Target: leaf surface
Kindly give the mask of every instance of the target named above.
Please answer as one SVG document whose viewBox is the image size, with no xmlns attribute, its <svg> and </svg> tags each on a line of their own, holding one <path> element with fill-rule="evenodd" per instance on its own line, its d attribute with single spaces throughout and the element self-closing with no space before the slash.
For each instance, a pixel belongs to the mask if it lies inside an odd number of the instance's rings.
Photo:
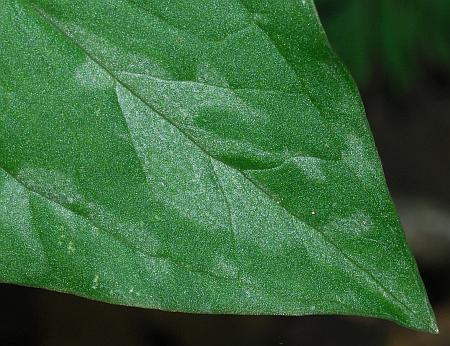
<svg viewBox="0 0 450 346">
<path fill-rule="evenodd" d="M 107 302 L 175 311 L 246 314 L 349 314 L 385 318 L 419 330 L 436 331 L 435 320 L 387 189 L 373 141 L 354 82 L 331 51 L 311 1 L 205 0 L 180 1 L 140 0 L 113 1 L 5 0 L 0 8 L 0 281 L 47 288 Z"/>
</svg>

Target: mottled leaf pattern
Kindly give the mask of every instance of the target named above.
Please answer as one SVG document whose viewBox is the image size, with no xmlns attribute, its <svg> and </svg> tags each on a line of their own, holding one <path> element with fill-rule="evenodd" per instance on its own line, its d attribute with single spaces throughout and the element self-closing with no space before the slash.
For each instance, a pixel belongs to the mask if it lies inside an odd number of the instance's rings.
<svg viewBox="0 0 450 346">
<path fill-rule="evenodd" d="M 385 318 L 416 329 L 436 331 L 435 321 L 414 261 L 409 252 L 387 188 L 357 90 L 352 81 L 330 49 L 311 0 L 107 0 L 4 0 L 0 9 L 0 281 L 46 288 L 108 302 L 177 311 L 246 314 L 350 314 Z"/>
</svg>

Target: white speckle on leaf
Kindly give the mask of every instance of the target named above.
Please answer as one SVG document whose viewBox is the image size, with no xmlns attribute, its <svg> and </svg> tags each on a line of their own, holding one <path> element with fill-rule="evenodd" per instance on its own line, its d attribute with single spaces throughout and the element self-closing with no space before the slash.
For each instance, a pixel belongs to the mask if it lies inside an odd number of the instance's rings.
<svg viewBox="0 0 450 346">
<path fill-rule="evenodd" d="M 97 289 L 99 284 L 99 277 L 100 276 L 96 275 L 95 276 L 92 283 L 92 289 Z"/>
<path fill-rule="evenodd" d="M 261 24 L 267 24 L 271 21 L 270 20 L 267 15 L 260 13 L 253 13 L 252 18 L 256 23 Z"/>
<path fill-rule="evenodd" d="M 157 214 L 155 214 L 154 217 L 156 221 L 165 221 L 165 219 L 159 215 Z"/>
<path fill-rule="evenodd" d="M 71 240 L 68 244 L 67 249 L 69 254 L 70 254 L 74 253 L 76 249 L 72 241 Z"/>
</svg>

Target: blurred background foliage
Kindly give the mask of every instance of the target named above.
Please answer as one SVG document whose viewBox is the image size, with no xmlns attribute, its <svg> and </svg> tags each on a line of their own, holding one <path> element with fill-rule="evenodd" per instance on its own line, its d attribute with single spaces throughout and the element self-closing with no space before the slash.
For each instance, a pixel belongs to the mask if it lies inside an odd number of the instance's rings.
<svg viewBox="0 0 450 346">
<path fill-rule="evenodd" d="M 350 70 L 360 86 L 365 87 L 370 83 L 374 73 L 381 71 L 386 73 L 391 87 L 399 89 L 410 89 L 422 70 L 422 61 L 450 71 L 450 0 L 315 0 L 324 26 L 332 46 Z"/>
</svg>

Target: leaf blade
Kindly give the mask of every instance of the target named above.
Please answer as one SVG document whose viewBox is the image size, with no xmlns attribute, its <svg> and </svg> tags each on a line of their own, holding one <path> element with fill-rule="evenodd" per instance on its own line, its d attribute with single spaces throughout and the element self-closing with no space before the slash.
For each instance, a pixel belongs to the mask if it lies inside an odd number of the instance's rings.
<svg viewBox="0 0 450 346">
<path fill-rule="evenodd" d="M 93 17 L 76 24 L 77 17 L 68 19 L 70 11 L 86 5 L 54 4 L 46 10 L 36 4 L 24 4 L 25 11 L 31 11 L 44 38 L 59 41 L 49 52 L 44 49 L 43 56 L 52 56 L 55 65 L 66 73 L 72 71 L 77 82 L 56 79 L 76 96 L 73 103 L 77 107 L 88 100 L 89 105 L 73 123 L 63 117 L 73 128 L 61 128 L 62 133 L 74 136 L 72 143 L 95 167 L 103 169 L 97 182 L 103 188 L 100 194 L 89 174 L 82 177 L 83 161 L 65 148 L 73 156 L 61 162 L 62 153 L 56 152 L 54 165 L 63 167 L 70 177 L 41 170 L 24 170 L 23 165 L 31 160 L 25 152 L 20 160 L 10 158 L 22 149 L 2 149 L 2 168 L 26 186 L 48 200 L 52 198 L 84 220 L 95 219 L 105 231 L 123 239 L 131 239 L 130 247 L 145 256 L 170 262 L 190 290 L 208 291 L 208 299 L 201 303 L 177 289 L 172 276 L 157 287 L 170 287 L 172 301 L 159 292 L 157 301 L 135 297 L 135 287 L 114 297 L 113 302 L 177 310 L 246 313 L 356 313 L 394 319 L 401 324 L 432 331 L 434 320 L 414 263 L 405 245 L 400 226 L 388 194 L 359 99 L 353 85 L 331 53 L 321 31 L 311 36 L 321 38 L 319 48 L 308 34 L 300 46 L 315 54 L 306 64 L 298 63 L 298 47 L 285 38 L 291 27 L 286 27 L 280 40 L 277 30 L 264 28 L 273 25 L 265 11 L 252 12 L 240 2 L 228 2 L 244 14 L 238 30 L 206 45 L 197 72 L 194 81 L 177 77 L 179 67 L 175 64 L 170 72 L 162 65 L 149 60 L 141 67 L 139 63 L 146 55 L 127 56 L 127 49 L 110 43 L 120 38 L 121 29 L 133 34 L 134 26 L 141 28 L 147 37 L 163 38 L 160 22 L 169 23 L 167 31 L 187 47 L 199 49 L 198 36 L 177 28 L 159 13 L 154 26 L 147 23 L 149 18 L 126 1 L 114 4 L 136 21 L 133 25 L 122 23 L 113 26 L 106 10 L 90 12 L 106 17 L 102 28 L 102 18 Z M 39 285 L 109 301 L 113 298 L 98 292 L 100 276 L 79 265 L 75 277 L 82 276 L 85 288 L 75 283 L 66 287 L 59 281 L 68 274 L 53 268 L 58 273 Z M 377 255 L 398 251 L 403 267 L 370 259 L 372 255 L 366 248 L 368 242 L 381 242 Z M 318 264 L 324 273 L 289 271 L 285 266 L 294 261 L 305 261 L 307 267 Z M 184 271 L 226 281 L 217 300 L 217 282 L 187 279 Z M 182 51 L 178 60 L 165 56 L 168 43 L 164 41 L 156 52 L 166 59 L 190 65 L 192 58 Z M 130 179 L 134 190 L 130 192 L 107 176 L 107 171 L 119 167 L 121 172 L 116 178 L 121 182 Z M 268 62 L 256 64 L 248 60 L 256 54 L 251 42 L 257 42 Z M 316 31 L 320 29 L 309 1 L 304 16 Z M 292 6 L 298 15 L 297 1 L 283 5 L 272 5 L 279 17 Z M 261 233 L 261 239 L 273 239 L 270 248 L 247 237 L 259 234 L 262 228 L 271 232 Z M 324 87 L 308 76 L 325 65 L 327 69 L 318 75 L 328 81 Z M 148 278 L 131 279 L 148 298 L 156 294 L 142 285 Z M 274 250 L 278 245 L 283 252 L 292 247 L 293 254 L 264 254 L 261 249 Z M 315 296 L 313 284 L 337 285 L 336 291 L 325 288 Z M 75 127 L 87 118 L 94 124 L 82 133 Z M 56 108 L 73 115 L 75 110 L 53 99 Z M 72 65 L 60 66 L 56 55 L 63 53 Z M 92 113 L 95 107 L 108 110 L 99 121 Z M 337 95 L 330 99 L 318 99 L 316 94 L 330 94 L 330 87 Z M 258 265 L 249 253 L 272 269 L 254 269 Z M 379 275 L 397 294 L 391 293 L 372 273 Z M 305 282 L 303 286 L 287 278 L 298 274 Z M 222 56 L 228 71 L 218 70 L 217 61 Z M 321 257 L 311 253 L 314 248 L 333 255 Z M 65 95 L 49 85 L 43 94 L 48 97 L 49 91 Z M 68 255 L 74 256 L 75 244 L 67 244 Z M 306 292 L 307 300 L 293 293 L 295 289 Z M 103 263 L 113 278 L 119 275 L 111 267 Z M 44 153 L 61 149 L 45 144 Z M 402 291 L 406 286 L 414 292 L 406 298 Z M 41 114 L 48 114 L 49 108 L 38 104 Z M 49 212 L 35 205 L 42 218 Z M 306 86 L 301 83 L 299 70 L 305 74 Z M 241 65 L 253 68 L 252 74 L 242 70 Z M 102 159 L 102 149 L 106 145 L 108 158 Z M 138 261 L 129 253 L 123 261 Z M 137 271 L 152 276 L 139 264 Z M 351 293 L 344 283 L 354 281 Z M 251 220 L 236 206 L 244 206 Z M 51 139 L 57 139 L 51 127 L 48 132 Z M 117 153 L 132 169 L 114 157 Z M 343 233 L 348 228 L 367 230 Z M 288 238 L 278 243 L 273 235 Z M 276 223 L 284 226 L 284 233 L 277 230 Z M 25 84 L 39 94 L 25 77 Z M 62 254 L 53 244 L 54 256 Z M 405 275 L 398 271 L 404 267 L 410 271 Z M 43 145 L 41 138 L 32 138 L 37 144 Z M 249 196 L 240 197 L 240 191 L 248 191 Z M 55 81 L 54 76 L 44 74 L 49 81 Z M 376 192 L 373 201 L 365 195 Z M 315 135 L 310 138 L 304 124 Z M 159 221 L 156 209 L 165 216 Z M 240 46 L 252 48 L 239 53 Z M 216 63 L 206 67 L 202 60 Z M 336 261 L 335 266 L 328 267 L 328 261 Z M 279 283 L 288 280 L 287 289 Z M 12 131 L 21 132 L 13 123 Z M 74 91 L 81 85 L 86 91 Z M 173 162 L 182 162 L 181 170 Z M 24 93 L 29 100 L 35 95 Z M 177 237 L 181 229 L 185 237 Z M 148 233 L 156 233 L 157 241 Z M 158 76 L 149 75 L 148 68 Z M 56 13 L 66 20 L 56 19 Z M 89 255 L 96 258 L 92 248 Z"/>
</svg>

